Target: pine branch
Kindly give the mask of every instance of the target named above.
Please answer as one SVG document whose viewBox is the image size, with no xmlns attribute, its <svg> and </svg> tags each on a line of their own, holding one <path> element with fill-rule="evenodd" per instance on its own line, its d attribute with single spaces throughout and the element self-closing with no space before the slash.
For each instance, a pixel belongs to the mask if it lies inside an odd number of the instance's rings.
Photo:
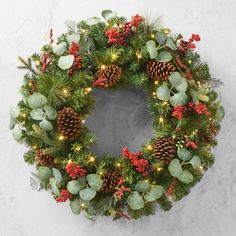
<svg viewBox="0 0 236 236">
<path fill-rule="evenodd" d="M 18 58 L 20 62 L 22 65 L 17 66 L 18 69 L 26 69 L 30 70 L 33 74 L 38 75 L 38 73 L 33 69 L 31 60 L 29 57 L 27 62 L 24 58 L 23 58 L 19 56 Z"/>
</svg>

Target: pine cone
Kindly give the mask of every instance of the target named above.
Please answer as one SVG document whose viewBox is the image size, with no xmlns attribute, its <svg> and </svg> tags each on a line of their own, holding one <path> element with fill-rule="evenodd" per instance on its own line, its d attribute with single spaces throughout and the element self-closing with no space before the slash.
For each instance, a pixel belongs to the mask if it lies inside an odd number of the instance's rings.
<svg viewBox="0 0 236 236">
<path fill-rule="evenodd" d="M 41 149 L 38 149 L 36 152 L 35 156 L 35 160 L 38 165 L 47 166 L 52 166 L 54 164 L 54 160 L 52 156 L 43 152 L 45 151 Z"/>
<path fill-rule="evenodd" d="M 157 81 L 158 80 L 168 80 L 169 76 L 176 70 L 174 66 L 171 63 L 167 62 L 159 62 L 155 60 L 150 60 L 148 63 L 146 68 L 148 76 L 153 80 Z"/>
<path fill-rule="evenodd" d="M 31 96 L 36 90 L 37 88 L 37 85 L 35 81 L 33 80 L 29 80 L 28 85 L 29 83 L 29 92 Z"/>
<path fill-rule="evenodd" d="M 214 140 L 215 135 L 213 133 L 207 132 L 203 130 L 200 130 L 199 133 L 199 137 L 200 141 L 207 144 L 211 144 Z"/>
<path fill-rule="evenodd" d="M 119 179 L 119 175 L 114 171 L 109 171 L 109 173 L 108 171 L 104 177 L 103 182 L 103 183 L 101 191 L 103 193 L 110 193 L 114 192 L 114 189 L 118 183 Z"/>
<path fill-rule="evenodd" d="M 60 111 L 58 112 L 57 121 L 57 126 L 60 133 L 62 135 L 66 138 L 70 140 L 74 140 L 79 137 L 81 124 L 80 122 L 80 118 L 78 114 L 70 107 L 65 107 Z"/>
<path fill-rule="evenodd" d="M 175 141 L 171 138 L 167 137 L 163 137 L 158 139 L 157 139 L 154 145 L 154 155 L 156 158 L 157 159 L 162 161 L 166 164 L 168 164 L 175 158 L 176 152 L 176 145 Z"/>
<path fill-rule="evenodd" d="M 121 78 L 122 74 L 122 71 L 120 67 L 116 65 L 109 65 L 105 67 L 98 70 L 95 75 L 95 85 L 97 80 L 98 81 L 99 79 L 103 79 L 102 84 L 98 84 L 103 87 L 109 87 L 113 85 L 118 82 Z"/>
</svg>

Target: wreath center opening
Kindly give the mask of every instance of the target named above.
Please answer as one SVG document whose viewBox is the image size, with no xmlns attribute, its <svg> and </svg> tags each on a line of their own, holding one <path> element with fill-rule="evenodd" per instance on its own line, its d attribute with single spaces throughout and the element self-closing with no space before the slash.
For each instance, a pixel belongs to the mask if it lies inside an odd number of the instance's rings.
<svg viewBox="0 0 236 236">
<path fill-rule="evenodd" d="M 86 121 L 86 126 L 96 135 L 97 141 L 95 145 L 91 148 L 92 152 L 96 153 L 99 158 L 103 158 L 105 154 L 109 154 L 113 156 L 121 155 L 123 147 L 127 146 L 132 151 L 138 151 L 141 147 L 152 135 L 152 119 L 146 103 L 146 99 L 147 95 L 143 89 L 131 88 L 127 89 L 111 90 L 96 89 L 92 92 L 96 102 L 94 106 L 94 109 Z"/>
</svg>

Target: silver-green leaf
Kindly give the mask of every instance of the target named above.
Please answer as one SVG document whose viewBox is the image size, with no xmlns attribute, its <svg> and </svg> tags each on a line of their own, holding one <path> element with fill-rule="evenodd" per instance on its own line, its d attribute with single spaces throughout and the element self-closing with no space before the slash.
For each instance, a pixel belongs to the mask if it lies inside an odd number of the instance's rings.
<svg viewBox="0 0 236 236">
<path fill-rule="evenodd" d="M 39 127 L 45 131 L 51 131 L 53 129 L 53 125 L 48 121 L 45 119 L 44 119 L 39 123 Z"/>
<path fill-rule="evenodd" d="M 38 176 L 40 180 L 45 181 L 50 180 L 48 179 L 52 176 L 52 172 L 51 169 L 45 166 L 42 166 L 38 168 Z"/>
<path fill-rule="evenodd" d="M 57 116 L 57 111 L 53 108 L 47 105 L 46 104 L 43 108 L 45 111 L 46 115 L 49 120 L 54 120 Z"/>
<path fill-rule="evenodd" d="M 43 120 L 45 115 L 44 111 L 40 108 L 35 108 L 37 109 L 33 109 L 30 113 L 31 118 L 35 120 Z"/>
<path fill-rule="evenodd" d="M 186 161 L 190 160 L 190 159 L 192 155 L 188 150 L 184 148 L 181 148 L 177 150 L 177 154 L 180 159 Z"/>
<path fill-rule="evenodd" d="M 103 182 L 101 178 L 96 174 L 90 174 L 86 176 L 86 180 L 87 178 L 88 183 L 93 190 L 98 191 L 101 189 Z"/>
<path fill-rule="evenodd" d="M 170 173 L 173 177 L 177 177 L 181 175 L 182 171 L 182 168 L 180 163 L 178 159 L 173 159 L 170 164 L 169 163 L 168 169 Z"/>
<path fill-rule="evenodd" d="M 78 43 L 80 39 L 80 35 L 78 34 L 68 34 L 66 37 L 67 42 L 70 44 L 73 42 Z"/>
<path fill-rule="evenodd" d="M 159 185 L 152 185 L 150 191 L 151 192 L 149 192 L 144 195 L 144 199 L 149 202 L 150 202 L 154 201 L 158 199 L 163 195 L 164 191 L 164 190 L 163 186 Z"/>
<path fill-rule="evenodd" d="M 130 208 L 134 210 L 142 209 L 144 206 L 144 202 L 141 196 L 137 191 L 134 191 L 130 193 L 127 199 L 127 202 Z"/>
<path fill-rule="evenodd" d="M 70 68 L 72 65 L 74 61 L 74 56 L 72 55 L 68 55 L 66 56 L 62 56 L 59 58 L 58 65 L 62 70 L 66 70 Z"/>
<path fill-rule="evenodd" d="M 199 157 L 196 155 L 194 155 L 190 161 L 191 164 L 194 169 L 199 169 L 201 165 L 201 161 Z"/>
<path fill-rule="evenodd" d="M 71 201 L 70 202 L 70 206 L 71 210 L 75 215 L 79 215 L 81 211 L 80 203 L 78 199 L 76 199 Z"/>
<path fill-rule="evenodd" d="M 164 51 L 161 52 L 157 55 L 156 60 L 160 62 L 168 62 L 172 60 L 172 56 L 170 52 Z"/>
<path fill-rule="evenodd" d="M 16 141 L 20 141 L 22 139 L 23 133 L 21 127 L 18 125 L 17 124 L 14 128 L 12 133 L 13 137 Z"/>
<path fill-rule="evenodd" d="M 47 98 L 43 95 L 39 93 L 35 93 L 31 95 L 28 99 L 28 103 L 30 108 L 33 109 L 41 107 L 45 104 L 46 104 L 47 100 Z"/>
<path fill-rule="evenodd" d="M 150 40 L 146 42 L 146 46 L 149 53 L 151 59 L 153 59 L 157 57 L 157 51 L 156 42 L 154 40 Z"/>
<path fill-rule="evenodd" d="M 183 170 L 180 176 L 177 177 L 178 179 L 184 183 L 188 184 L 192 182 L 193 182 L 194 178 L 192 174 L 187 170 Z"/>
<path fill-rule="evenodd" d="M 185 92 L 181 92 L 177 93 L 170 98 L 170 102 L 172 106 L 174 106 L 183 105 L 187 103 L 188 97 Z"/>
<path fill-rule="evenodd" d="M 170 98 L 170 91 L 168 87 L 166 86 L 168 85 L 161 85 L 157 90 L 156 92 L 157 98 L 163 101 L 168 101 Z"/>
<path fill-rule="evenodd" d="M 83 200 L 88 201 L 92 200 L 96 195 L 96 191 L 88 187 L 86 188 L 81 190 L 79 193 L 80 196 Z"/>
<path fill-rule="evenodd" d="M 55 54 L 59 56 L 63 55 L 63 54 L 67 49 L 67 43 L 66 42 L 62 42 L 58 44 L 57 44 L 52 47 L 52 49 L 54 53 Z"/>
<path fill-rule="evenodd" d="M 166 46 L 173 50 L 174 52 L 177 48 L 172 38 L 168 38 L 166 42 Z"/>
<path fill-rule="evenodd" d="M 62 180 L 62 176 L 60 170 L 56 169 L 57 168 L 52 168 L 52 171 L 54 176 L 56 180 L 56 183 L 59 184 L 60 184 L 61 180 Z"/>
<path fill-rule="evenodd" d="M 187 90 L 188 86 L 188 84 L 185 79 L 181 76 L 179 72 L 174 72 L 170 75 L 169 80 L 170 82 L 173 87 L 176 88 L 177 91 L 182 92 L 180 91 L 185 92 Z"/>
<path fill-rule="evenodd" d="M 135 186 L 135 190 L 139 192 L 147 192 L 149 191 L 151 186 L 150 185 L 148 182 L 149 181 L 144 180 L 140 180 L 140 182 L 139 180 Z"/>
<path fill-rule="evenodd" d="M 68 181 L 67 188 L 70 193 L 76 195 L 74 194 L 78 194 L 81 188 L 81 187 L 78 181 L 74 180 L 73 180 L 69 182 Z"/>
</svg>

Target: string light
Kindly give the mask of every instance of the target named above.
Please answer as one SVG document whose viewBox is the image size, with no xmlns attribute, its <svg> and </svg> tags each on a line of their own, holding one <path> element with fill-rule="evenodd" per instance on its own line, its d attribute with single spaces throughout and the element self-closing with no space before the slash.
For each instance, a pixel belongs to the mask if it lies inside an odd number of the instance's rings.
<svg viewBox="0 0 236 236">
<path fill-rule="evenodd" d="M 85 120 L 84 119 L 80 122 L 85 123 Z"/>
<path fill-rule="evenodd" d="M 22 114 L 21 112 L 21 116 L 25 118 L 26 117 L 26 113 L 23 112 Z"/>
<path fill-rule="evenodd" d="M 61 135 L 57 138 L 61 141 L 63 141 L 65 137 L 62 135 Z"/>
<path fill-rule="evenodd" d="M 156 94 L 156 92 L 153 92 L 153 96 L 157 95 Z"/>
<path fill-rule="evenodd" d="M 162 124 L 163 124 L 164 120 L 163 117 L 160 117 L 159 119 L 159 123 Z"/>
<path fill-rule="evenodd" d="M 101 69 L 103 70 L 107 67 L 105 65 L 101 65 Z"/>
<path fill-rule="evenodd" d="M 189 60 L 188 63 L 191 64 L 192 62 L 192 60 Z"/>
<path fill-rule="evenodd" d="M 116 165 L 117 167 L 121 167 L 121 163 L 117 163 Z"/>
<path fill-rule="evenodd" d="M 69 164 L 73 162 L 72 161 L 70 158 L 67 163 Z"/>
<path fill-rule="evenodd" d="M 157 84 L 159 83 L 157 79 L 154 83 L 155 85 L 159 85 Z"/>
<path fill-rule="evenodd" d="M 80 151 L 82 147 L 80 146 L 82 145 L 77 145 L 75 149 L 76 151 Z"/>
<path fill-rule="evenodd" d="M 176 137 L 176 135 L 172 135 L 172 138 L 175 139 Z"/>
<path fill-rule="evenodd" d="M 100 170 L 99 175 L 102 176 L 103 174 L 102 170 L 101 172 Z"/>
<path fill-rule="evenodd" d="M 91 93 L 92 89 L 91 87 L 87 87 L 89 88 L 85 88 L 85 91 L 89 93 L 90 91 Z"/>
<path fill-rule="evenodd" d="M 158 167 L 157 170 L 159 172 L 163 169 L 160 167 Z"/>
<path fill-rule="evenodd" d="M 90 156 L 89 158 L 89 162 L 95 162 L 96 158 L 94 156 Z"/>
<path fill-rule="evenodd" d="M 85 207 L 85 203 L 81 203 L 80 205 L 82 209 L 83 208 Z"/>
<path fill-rule="evenodd" d="M 137 58 L 140 59 L 142 58 L 142 54 L 139 52 L 137 52 L 136 55 Z"/>
<path fill-rule="evenodd" d="M 35 145 L 31 148 L 36 149 L 37 149 L 37 146 Z"/>
<path fill-rule="evenodd" d="M 63 94 L 66 95 L 68 94 L 68 90 L 67 89 L 63 89 Z"/>
<path fill-rule="evenodd" d="M 117 54 L 115 53 L 113 53 L 111 57 L 112 57 L 113 60 L 117 59 Z"/>
<path fill-rule="evenodd" d="M 147 149 L 150 150 L 152 150 L 152 145 L 147 145 Z"/>
<path fill-rule="evenodd" d="M 152 33 L 151 36 L 151 38 L 155 38 L 155 34 Z"/>
<path fill-rule="evenodd" d="M 86 31 L 86 30 L 82 28 L 81 31 L 83 33 L 87 32 Z"/>
</svg>

